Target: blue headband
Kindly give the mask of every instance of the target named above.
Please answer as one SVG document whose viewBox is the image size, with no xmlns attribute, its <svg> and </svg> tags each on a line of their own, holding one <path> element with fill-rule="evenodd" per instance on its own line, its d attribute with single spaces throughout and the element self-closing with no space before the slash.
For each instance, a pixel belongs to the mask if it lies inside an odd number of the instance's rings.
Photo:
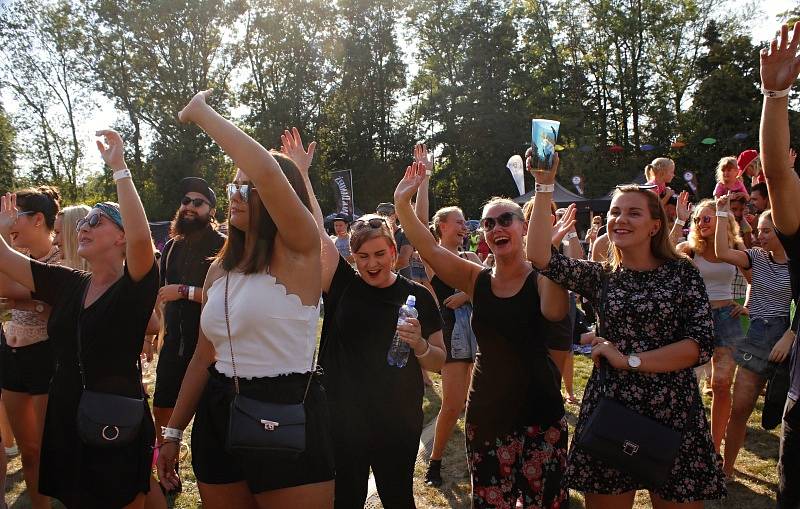
<svg viewBox="0 0 800 509">
<path fill-rule="evenodd" d="M 121 229 L 124 231 L 124 228 L 122 219 L 120 209 L 118 204 L 113 202 L 102 202 L 100 203 L 96 203 L 93 208 L 98 209 Z"/>
</svg>

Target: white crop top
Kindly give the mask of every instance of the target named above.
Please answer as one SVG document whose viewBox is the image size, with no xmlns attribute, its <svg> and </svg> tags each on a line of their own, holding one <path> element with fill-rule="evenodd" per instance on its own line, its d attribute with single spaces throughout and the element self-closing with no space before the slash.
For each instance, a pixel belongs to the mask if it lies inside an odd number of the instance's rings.
<svg viewBox="0 0 800 509">
<path fill-rule="evenodd" d="M 287 293 L 286 288 L 271 275 L 265 273 L 244 275 L 240 272 L 230 272 L 228 299 L 230 329 L 237 374 L 241 378 L 271 377 L 285 374 L 309 372 L 312 368 L 319 311 L 318 306 L 304 306 L 297 295 Z M 226 276 L 216 279 L 208 290 L 207 301 L 201 315 L 201 327 L 206 337 L 214 345 L 216 352 L 216 369 L 225 376 L 233 377 L 233 371 L 226 327 L 224 302 Z"/>
<path fill-rule="evenodd" d="M 710 262 L 701 255 L 697 254 L 694 258 L 694 262 L 700 273 L 705 283 L 707 294 L 710 301 L 733 300 L 732 285 L 738 269 L 734 265 L 724 262 Z"/>
</svg>

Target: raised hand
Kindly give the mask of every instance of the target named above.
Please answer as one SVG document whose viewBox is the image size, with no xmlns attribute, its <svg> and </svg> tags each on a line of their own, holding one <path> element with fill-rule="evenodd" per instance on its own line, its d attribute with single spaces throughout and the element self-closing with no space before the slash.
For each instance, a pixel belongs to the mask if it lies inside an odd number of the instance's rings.
<svg viewBox="0 0 800 509">
<path fill-rule="evenodd" d="M 422 163 L 426 165 L 426 174 L 431 175 L 433 168 L 433 154 L 428 152 L 426 144 L 418 143 L 414 148 L 414 160 L 418 163 Z"/>
<path fill-rule="evenodd" d="M 760 70 L 762 85 L 766 90 L 780 91 L 790 88 L 800 72 L 800 60 L 797 56 L 798 45 L 800 41 L 800 21 L 793 26 L 791 41 L 789 37 L 788 28 L 785 24 L 781 26 L 779 36 L 772 40 L 769 49 L 762 49 L 760 55 Z"/>
<path fill-rule="evenodd" d="M 690 215 L 689 204 L 689 193 L 686 191 L 684 191 L 679 194 L 677 199 L 676 214 L 679 220 L 683 221 L 687 221 Z"/>
<path fill-rule="evenodd" d="M 410 202 L 412 198 L 416 193 L 418 188 L 426 177 L 426 166 L 422 163 L 414 162 L 412 165 L 408 166 L 403 178 L 398 184 L 394 193 L 394 197 L 395 203 L 406 202 Z"/>
<path fill-rule="evenodd" d="M 292 160 L 297 166 L 303 176 L 307 176 L 315 152 L 316 142 L 312 141 L 308 146 L 307 151 L 304 147 L 302 139 L 298 129 L 294 126 L 291 131 L 287 130 L 281 136 L 281 152 Z"/>
<path fill-rule="evenodd" d="M 716 207 L 718 212 L 729 212 L 729 203 L 730 199 L 728 194 L 716 198 Z"/>
<path fill-rule="evenodd" d="M 212 94 L 213 89 L 206 89 L 208 90 L 201 91 L 195 94 L 188 104 L 178 113 L 178 117 L 179 121 L 184 123 L 193 122 L 195 112 L 208 106 L 206 102 L 207 98 Z"/>
<path fill-rule="evenodd" d="M 574 203 L 568 206 L 565 212 L 559 220 L 555 224 L 553 228 L 552 243 L 555 246 L 559 246 L 567 234 L 575 231 L 576 217 L 577 209 Z"/>
<path fill-rule="evenodd" d="M 795 161 L 797 157 L 797 153 L 796 152 L 793 148 L 789 148 L 789 156 L 788 160 L 789 166 L 787 167 L 793 171 L 794 171 L 795 165 Z"/>
<path fill-rule="evenodd" d="M 532 154 L 533 150 L 530 146 L 526 152 L 526 167 L 533 176 L 537 184 L 541 184 L 545 185 L 554 184 L 560 160 L 559 155 L 557 152 L 553 154 L 553 162 L 551 170 L 538 168 L 534 169 L 532 166 Z"/>
<path fill-rule="evenodd" d="M 4 195 L 0 196 L 0 235 L 7 238 L 10 231 L 17 219 L 19 212 L 16 205 L 16 194 L 12 193 L 7 193 Z"/>
<path fill-rule="evenodd" d="M 127 168 L 124 158 L 124 143 L 118 132 L 114 130 L 100 130 L 95 133 L 96 136 L 104 138 L 104 142 L 96 140 L 97 146 L 105 163 L 114 171 Z"/>
</svg>

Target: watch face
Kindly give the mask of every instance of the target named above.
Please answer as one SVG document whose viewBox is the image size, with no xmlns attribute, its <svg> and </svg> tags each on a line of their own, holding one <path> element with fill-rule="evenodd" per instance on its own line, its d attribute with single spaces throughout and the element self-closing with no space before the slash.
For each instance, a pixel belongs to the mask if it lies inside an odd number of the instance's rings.
<svg viewBox="0 0 800 509">
<path fill-rule="evenodd" d="M 641 359 L 638 357 L 634 355 L 630 355 L 628 358 L 628 362 L 629 366 L 633 368 L 637 368 L 639 367 L 641 363 Z"/>
</svg>

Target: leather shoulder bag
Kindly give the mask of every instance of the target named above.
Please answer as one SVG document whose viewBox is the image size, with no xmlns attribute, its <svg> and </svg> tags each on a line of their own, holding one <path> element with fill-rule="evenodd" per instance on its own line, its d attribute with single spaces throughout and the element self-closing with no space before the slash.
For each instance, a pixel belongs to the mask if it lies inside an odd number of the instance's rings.
<svg viewBox="0 0 800 509">
<path fill-rule="evenodd" d="M 643 483 L 647 488 L 656 489 L 664 485 L 670 476 L 682 442 L 682 433 L 628 408 L 621 403 L 607 396 L 607 387 L 606 380 L 609 367 L 607 361 L 603 360 L 599 369 L 599 380 L 600 390 L 603 395 L 588 420 L 577 442 L 577 446 L 587 452 L 593 457 Z M 607 297 L 609 274 L 604 272 L 602 278 L 602 288 L 601 297 L 598 307 L 598 335 L 607 339 L 605 310 Z M 691 402 L 690 412 L 686 428 L 694 423 L 697 412 L 695 402 Z"/>
<path fill-rule="evenodd" d="M 86 388 L 85 368 L 82 358 L 82 335 L 81 324 L 86 297 L 91 281 L 87 281 L 81 298 L 77 329 L 77 354 L 81 378 L 82 390 L 77 413 L 77 426 L 78 434 L 83 443 L 88 446 L 104 448 L 113 448 L 122 447 L 131 443 L 138 434 L 144 417 L 145 403 L 143 398 L 132 398 L 115 394 L 93 391 Z M 141 371 L 139 371 L 139 385 L 141 388 Z"/>
<path fill-rule="evenodd" d="M 229 341 L 235 392 L 230 408 L 226 447 L 228 451 L 242 453 L 265 452 L 293 457 L 305 452 L 306 442 L 306 414 L 304 404 L 315 372 L 312 368 L 305 390 L 302 402 L 293 404 L 283 404 L 260 401 L 240 394 L 239 384 L 231 338 L 228 299 L 229 273 L 225 282 L 225 298 L 224 303 L 227 333 Z"/>
</svg>

